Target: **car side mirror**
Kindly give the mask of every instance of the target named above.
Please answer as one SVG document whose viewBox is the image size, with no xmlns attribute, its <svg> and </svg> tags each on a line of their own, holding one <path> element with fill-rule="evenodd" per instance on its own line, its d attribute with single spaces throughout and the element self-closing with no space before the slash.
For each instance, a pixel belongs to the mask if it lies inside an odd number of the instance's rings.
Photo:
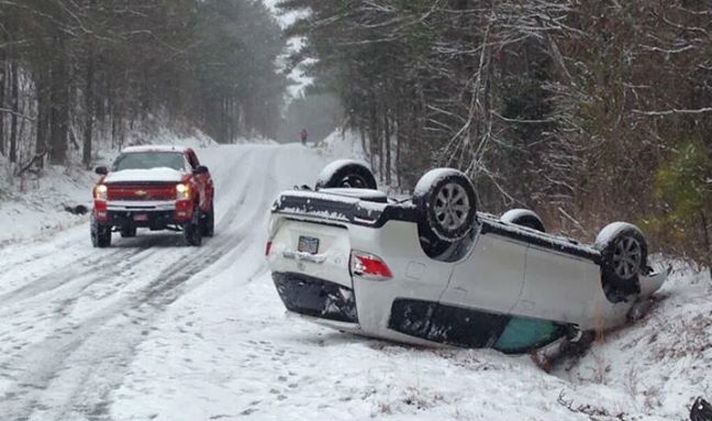
<svg viewBox="0 0 712 421">
<path fill-rule="evenodd" d="M 99 175 L 107 175 L 108 173 L 108 168 L 104 166 L 100 166 L 95 169 L 95 173 Z"/>
<path fill-rule="evenodd" d="M 207 167 L 202 165 L 199 166 L 193 170 L 193 174 L 198 175 L 203 174 L 207 174 L 209 171 Z"/>
</svg>

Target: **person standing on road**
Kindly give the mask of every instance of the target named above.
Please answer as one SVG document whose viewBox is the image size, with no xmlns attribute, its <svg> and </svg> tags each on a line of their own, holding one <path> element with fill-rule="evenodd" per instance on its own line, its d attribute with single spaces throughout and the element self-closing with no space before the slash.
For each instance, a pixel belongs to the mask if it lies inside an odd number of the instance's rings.
<svg viewBox="0 0 712 421">
<path fill-rule="evenodd" d="M 301 143 L 304 145 L 306 145 L 307 140 L 308 136 L 308 132 L 307 132 L 306 128 L 303 128 L 300 133 Z"/>
</svg>

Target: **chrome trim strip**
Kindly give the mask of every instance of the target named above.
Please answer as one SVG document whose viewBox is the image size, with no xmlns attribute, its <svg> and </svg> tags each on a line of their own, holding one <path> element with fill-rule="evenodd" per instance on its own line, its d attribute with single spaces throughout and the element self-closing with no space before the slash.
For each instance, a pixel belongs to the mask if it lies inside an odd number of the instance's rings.
<svg viewBox="0 0 712 421">
<path fill-rule="evenodd" d="M 175 201 L 111 201 L 107 203 L 107 209 L 110 211 L 164 211 L 175 210 Z"/>
</svg>

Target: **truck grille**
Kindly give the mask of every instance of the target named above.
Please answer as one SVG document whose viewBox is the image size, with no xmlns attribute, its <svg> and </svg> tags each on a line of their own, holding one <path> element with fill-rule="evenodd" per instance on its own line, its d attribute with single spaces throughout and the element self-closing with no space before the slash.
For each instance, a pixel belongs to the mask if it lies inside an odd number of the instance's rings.
<svg viewBox="0 0 712 421">
<path fill-rule="evenodd" d="M 176 197 L 176 183 L 171 183 L 167 184 L 164 183 L 160 184 L 108 184 L 108 200 L 139 201 L 174 200 Z"/>
</svg>

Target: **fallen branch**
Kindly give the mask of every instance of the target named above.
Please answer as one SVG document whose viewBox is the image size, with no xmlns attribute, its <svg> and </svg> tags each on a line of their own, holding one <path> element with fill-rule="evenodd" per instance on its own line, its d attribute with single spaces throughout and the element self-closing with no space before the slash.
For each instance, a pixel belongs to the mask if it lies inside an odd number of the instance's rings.
<svg viewBox="0 0 712 421">
<path fill-rule="evenodd" d="M 625 419 L 627 414 L 623 412 L 613 414 L 604 408 L 597 407 L 588 404 L 580 405 L 575 405 L 573 399 L 568 399 L 564 391 L 562 389 L 557 399 L 557 403 L 570 411 L 569 412 L 587 415 L 590 419 L 595 419 L 598 417 L 602 417 L 618 419 L 622 420 Z"/>
<path fill-rule="evenodd" d="M 44 151 L 44 152 L 37 154 L 26 164 L 20 168 L 20 170 L 15 175 L 20 176 L 24 173 L 29 170 L 36 164 L 42 162 L 42 161 L 47 154 L 47 151 Z"/>
</svg>

